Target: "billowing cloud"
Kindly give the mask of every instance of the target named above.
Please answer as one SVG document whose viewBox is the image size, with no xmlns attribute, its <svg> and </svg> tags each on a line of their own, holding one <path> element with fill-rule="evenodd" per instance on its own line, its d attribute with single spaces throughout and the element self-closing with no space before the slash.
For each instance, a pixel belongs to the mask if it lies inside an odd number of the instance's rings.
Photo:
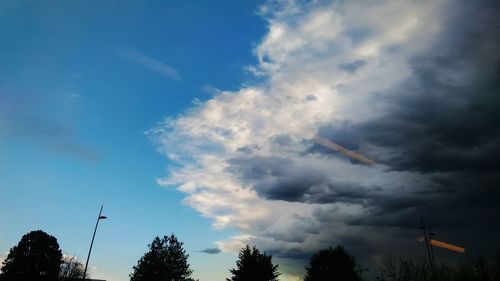
<svg viewBox="0 0 500 281">
<path fill-rule="evenodd" d="M 416 241 L 419 215 L 424 216 L 440 238 L 465 245 L 474 253 L 486 253 L 500 246 L 497 237 L 500 226 L 494 215 L 500 213 L 500 172 L 498 164 L 500 139 L 500 101 L 499 4 L 441 0 L 437 1 L 337 1 L 333 3 L 289 1 L 268 3 L 262 6 L 261 13 L 268 21 L 269 31 L 254 51 L 259 63 L 251 68 L 264 82 L 232 92 L 221 92 L 149 132 L 170 159 L 179 163 L 159 184 L 175 187 L 186 194 L 185 203 L 213 221 L 216 228 L 228 227 L 238 229 L 242 234 L 217 242 L 222 251 L 236 250 L 246 243 L 256 244 L 284 261 L 306 261 L 314 251 L 338 243 L 368 262 L 392 250 L 410 253 L 420 246 Z"/>
</svg>

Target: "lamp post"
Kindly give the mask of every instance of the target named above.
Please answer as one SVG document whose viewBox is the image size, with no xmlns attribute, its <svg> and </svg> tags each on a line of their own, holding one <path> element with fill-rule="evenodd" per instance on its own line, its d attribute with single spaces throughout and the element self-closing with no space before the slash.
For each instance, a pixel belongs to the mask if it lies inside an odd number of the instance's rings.
<svg viewBox="0 0 500 281">
<path fill-rule="evenodd" d="M 423 217 L 422 216 L 420 217 L 421 223 L 421 227 L 420 225 L 419 229 L 423 230 L 427 253 L 429 261 L 429 265 L 432 270 L 433 270 L 433 266 L 434 266 L 430 251 L 430 243 L 428 235 L 427 229 L 424 223 Z"/>
<path fill-rule="evenodd" d="M 433 249 L 433 238 L 435 235 L 435 233 L 431 232 L 429 232 L 429 236 L 430 250 L 431 253 L 433 266 L 435 267 L 435 257 Z"/>
<path fill-rule="evenodd" d="M 102 214 L 103 205 L 101 205 L 100 211 L 98 216 L 95 228 L 93 234 L 89 250 L 85 266 L 83 277 L 83 279 L 86 279 L 86 274 L 90 256 L 94 240 L 97 228 L 100 220 L 103 219 L 107 219 L 107 217 L 100 214 Z"/>
<path fill-rule="evenodd" d="M 431 271 L 431 280 L 434 281 L 435 279 L 435 274 L 434 259 L 432 245 L 432 237 L 435 233 L 431 233 L 426 227 L 424 223 L 424 222 L 422 215 L 420 218 L 421 222 L 421 227 L 418 229 L 422 229 L 424 233 L 424 237 L 426 245 L 427 252 L 429 260 L 429 263 Z M 432 250 L 432 254 L 431 256 L 431 252 Z"/>
</svg>

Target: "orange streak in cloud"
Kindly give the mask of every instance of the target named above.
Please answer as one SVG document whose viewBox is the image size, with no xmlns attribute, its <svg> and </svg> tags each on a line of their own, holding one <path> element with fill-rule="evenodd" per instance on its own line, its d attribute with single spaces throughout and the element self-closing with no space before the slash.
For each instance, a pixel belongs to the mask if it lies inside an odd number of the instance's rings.
<svg viewBox="0 0 500 281">
<path fill-rule="evenodd" d="M 431 245 L 447 249 L 453 251 L 461 253 L 465 253 L 465 249 L 461 247 L 453 245 L 443 242 L 437 240 L 431 239 L 430 244 L 433 244 Z"/>
<path fill-rule="evenodd" d="M 335 151 L 339 152 L 345 156 L 359 161 L 365 164 L 370 165 L 376 164 L 376 162 L 360 154 L 353 151 L 347 149 L 340 145 L 320 136 L 316 135 L 314 138 L 315 141 L 320 144 Z"/>
</svg>

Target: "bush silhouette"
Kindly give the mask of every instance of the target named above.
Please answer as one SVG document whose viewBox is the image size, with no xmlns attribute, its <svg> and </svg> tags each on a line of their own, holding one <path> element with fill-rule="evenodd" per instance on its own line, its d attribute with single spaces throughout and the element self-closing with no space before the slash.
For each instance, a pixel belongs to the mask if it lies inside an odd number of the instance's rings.
<svg viewBox="0 0 500 281">
<path fill-rule="evenodd" d="M 358 281 L 359 279 L 358 275 L 355 270 L 356 264 L 354 258 L 347 253 L 342 246 L 337 246 L 334 250 L 330 247 L 329 249 L 321 250 L 310 259 L 310 264 L 306 268 L 306 275 L 304 281 L 322 281 L 329 280 L 333 281 L 337 280 L 342 281 Z"/>
</svg>

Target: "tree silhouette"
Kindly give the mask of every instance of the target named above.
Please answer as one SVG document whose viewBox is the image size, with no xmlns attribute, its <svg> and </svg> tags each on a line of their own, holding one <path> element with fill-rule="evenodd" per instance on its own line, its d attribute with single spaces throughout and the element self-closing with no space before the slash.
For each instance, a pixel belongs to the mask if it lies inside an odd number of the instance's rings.
<svg viewBox="0 0 500 281">
<path fill-rule="evenodd" d="M 183 281 L 187 280 L 192 281 L 190 277 L 192 270 L 191 270 L 187 260 L 189 256 L 182 247 L 183 243 L 177 240 L 174 234 L 170 236 L 165 236 L 161 239 L 156 236 L 150 245 L 148 245 L 149 251 L 144 254 L 138 262 L 137 266 L 133 266 L 133 272 L 130 276 L 130 281 Z"/>
<path fill-rule="evenodd" d="M 56 238 L 40 230 L 27 233 L 23 236 L 18 245 L 11 248 L 7 257 L 3 262 L 3 267 L 1 268 L 0 281 L 19 281 L 24 280 L 29 281 L 33 280 L 40 281 L 54 281 L 58 280 L 62 257 L 62 253 Z"/>
<path fill-rule="evenodd" d="M 236 263 L 237 265 L 237 269 L 230 269 L 231 274 L 232 274 L 231 278 L 225 279 L 228 281 L 274 281 L 278 280 L 277 277 L 281 274 L 277 271 L 278 265 L 273 265 L 272 260 L 272 256 L 261 253 L 254 245 L 251 249 L 248 244 L 246 247 L 242 248 L 239 254 L 239 259 Z"/>
<path fill-rule="evenodd" d="M 330 247 L 329 249 L 321 250 L 311 258 L 309 266 L 305 268 L 306 270 L 306 275 L 304 281 L 322 281 L 329 280 L 336 281 L 334 280 L 345 281 L 356 281 L 360 280 L 355 270 L 356 264 L 354 258 L 347 253 L 342 246 L 337 246 L 334 250 Z"/>
<path fill-rule="evenodd" d="M 59 278 L 83 278 L 84 271 L 84 267 L 83 262 L 78 259 L 77 257 L 71 256 L 64 256 L 62 262 L 59 276 L 61 277 Z M 88 278 L 88 274 L 87 272 L 87 276 Z"/>
</svg>

